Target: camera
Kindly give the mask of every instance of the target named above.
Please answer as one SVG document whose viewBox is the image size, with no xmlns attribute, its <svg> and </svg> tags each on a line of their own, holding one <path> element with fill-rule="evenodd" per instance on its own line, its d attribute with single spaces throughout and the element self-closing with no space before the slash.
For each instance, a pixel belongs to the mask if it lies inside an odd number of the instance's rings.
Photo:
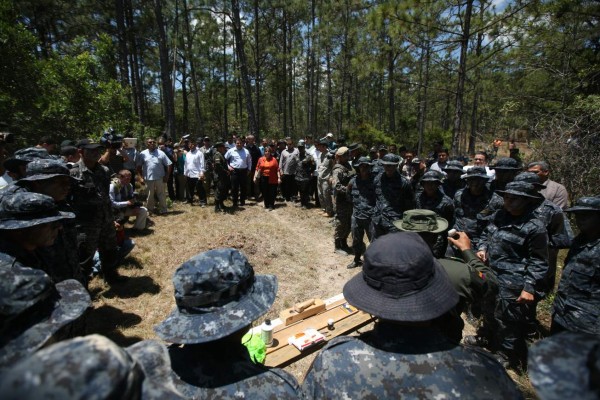
<svg viewBox="0 0 600 400">
<path fill-rule="evenodd" d="M 0 144 L 6 143 L 7 144 L 14 143 L 15 139 L 15 137 L 13 133 L 7 132 L 0 132 Z"/>
</svg>

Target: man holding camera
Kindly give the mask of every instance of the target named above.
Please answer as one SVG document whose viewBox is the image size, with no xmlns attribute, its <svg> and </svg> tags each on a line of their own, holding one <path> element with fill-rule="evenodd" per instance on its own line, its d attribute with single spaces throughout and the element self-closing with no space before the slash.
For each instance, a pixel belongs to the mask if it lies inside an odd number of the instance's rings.
<svg viewBox="0 0 600 400">
<path fill-rule="evenodd" d="M 127 217 L 132 216 L 136 217 L 134 224 L 133 229 L 140 232 L 146 228 L 148 211 L 145 207 L 143 207 L 141 202 L 136 201 L 133 185 L 131 183 L 132 173 L 126 169 L 122 169 L 112 181 L 110 185 L 109 194 L 111 202 L 116 218 L 117 222 L 124 221 Z"/>
</svg>

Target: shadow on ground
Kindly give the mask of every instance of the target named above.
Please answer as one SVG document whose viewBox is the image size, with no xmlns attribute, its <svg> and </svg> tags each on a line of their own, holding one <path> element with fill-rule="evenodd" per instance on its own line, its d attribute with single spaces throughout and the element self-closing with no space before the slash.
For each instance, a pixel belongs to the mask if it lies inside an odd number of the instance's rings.
<svg viewBox="0 0 600 400">
<path fill-rule="evenodd" d="M 98 308 L 92 309 L 87 313 L 85 321 L 86 328 L 85 329 L 87 334 L 100 334 L 105 336 L 122 346 L 128 346 L 144 339 L 136 336 L 127 337 L 120 332 L 124 328 L 135 326 L 142 322 L 142 318 L 137 314 L 126 312 L 108 305 L 104 305 Z"/>
<path fill-rule="evenodd" d="M 146 293 L 151 294 L 156 294 L 160 293 L 160 286 L 154 280 L 154 279 L 148 276 L 141 276 L 137 277 L 128 277 L 125 281 L 112 284 L 108 290 L 102 292 L 102 296 L 106 298 L 112 298 L 116 297 L 123 298 L 134 298 Z"/>
</svg>

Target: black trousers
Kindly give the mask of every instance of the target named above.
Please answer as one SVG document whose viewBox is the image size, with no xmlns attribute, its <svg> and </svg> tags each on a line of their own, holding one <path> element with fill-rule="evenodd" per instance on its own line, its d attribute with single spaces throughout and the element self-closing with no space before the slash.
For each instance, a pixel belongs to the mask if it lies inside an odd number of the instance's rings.
<svg viewBox="0 0 600 400">
<path fill-rule="evenodd" d="M 282 195 L 286 201 L 290 201 L 294 197 L 296 196 L 297 192 L 295 177 L 294 175 L 282 175 L 281 180 L 281 187 Z"/>
<path fill-rule="evenodd" d="M 247 185 L 248 171 L 247 169 L 234 169 L 231 173 L 230 177 L 231 181 L 231 195 L 234 206 L 238 204 L 238 195 L 239 197 L 239 202 L 245 202 L 246 198 Z"/>
<path fill-rule="evenodd" d="M 186 177 L 187 191 L 187 201 L 191 203 L 192 203 L 194 198 L 194 194 L 198 191 L 199 196 L 200 196 L 199 189 L 199 179 L 197 178 Z"/>
<path fill-rule="evenodd" d="M 263 194 L 264 204 L 265 208 L 274 207 L 277 191 L 277 184 L 269 184 L 268 181 L 269 178 L 265 176 L 261 176 L 260 183 L 261 190 Z"/>
</svg>

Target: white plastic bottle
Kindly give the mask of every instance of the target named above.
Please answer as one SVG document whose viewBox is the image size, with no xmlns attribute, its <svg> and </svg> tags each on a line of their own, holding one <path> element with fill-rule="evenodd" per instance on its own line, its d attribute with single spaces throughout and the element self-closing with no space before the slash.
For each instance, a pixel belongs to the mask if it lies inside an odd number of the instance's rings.
<svg viewBox="0 0 600 400">
<path fill-rule="evenodd" d="M 269 347 L 272 345 L 273 341 L 273 326 L 270 319 L 266 319 L 264 323 L 261 326 L 261 337 L 266 346 Z"/>
</svg>

